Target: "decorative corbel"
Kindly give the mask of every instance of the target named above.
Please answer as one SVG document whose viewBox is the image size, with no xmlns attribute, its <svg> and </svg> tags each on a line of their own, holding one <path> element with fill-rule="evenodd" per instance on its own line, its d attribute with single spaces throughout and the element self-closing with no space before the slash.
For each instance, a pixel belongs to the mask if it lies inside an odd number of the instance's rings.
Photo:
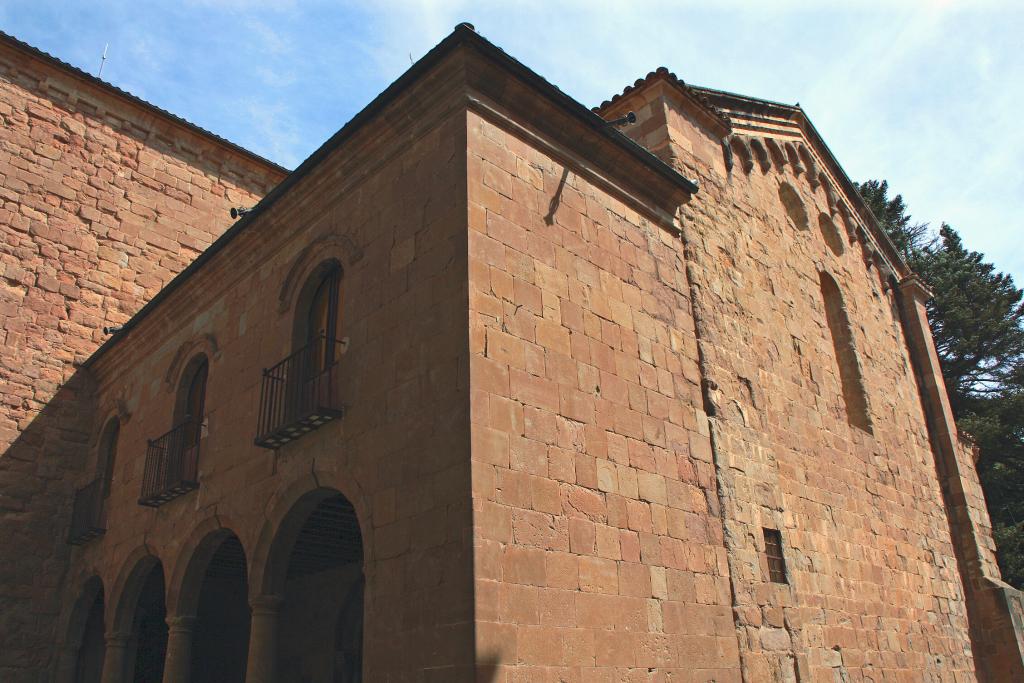
<svg viewBox="0 0 1024 683">
<path fill-rule="evenodd" d="M 837 197 L 829 179 L 821 172 L 820 179 L 826 195 L 829 211 L 832 216 L 835 216 L 839 210 L 839 207 Z"/>
<path fill-rule="evenodd" d="M 774 137 L 766 137 L 765 140 L 766 145 L 770 154 L 774 159 L 776 168 L 778 168 L 781 172 L 788 160 L 785 152 Z"/>
<path fill-rule="evenodd" d="M 731 174 L 734 166 L 734 157 L 731 144 L 733 135 L 729 135 L 722 139 L 721 144 L 725 166 L 728 174 Z"/>
<path fill-rule="evenodd" d="M 767 173 L 771 168 L 771 159 L 768 151 L 761 139 L 755 137 L 750 139 L 750 146 L 754 153 L 761 167 L 763 172 Z"/>
<path fill-rule="evenodd" d="M 739 157 L 741 166 L 745 173 L 749 174 L 752 171 L 754 163 L 753 154 L 749 142 L 745 137 L 733 135 L 731 148 Z"/>
<path fill-rule="evenodd" d="M 821 178 L 822 174 L 814 158 L 810 153 L 807 147 L 801 142 L 798 147 L 798 155 L 802 158 L 807 169 L 807 178 L 811 185 L 812 189 L 816 190 L 822 183 Z"/>
<path fill-rule="evenodd" d="M 798 176 L 807 170 L 801 159 L 796 147 L 792 141 L 787 141 L 784 145 L 785 151 L 792 165 L 795 174 Z"/>
</svg>

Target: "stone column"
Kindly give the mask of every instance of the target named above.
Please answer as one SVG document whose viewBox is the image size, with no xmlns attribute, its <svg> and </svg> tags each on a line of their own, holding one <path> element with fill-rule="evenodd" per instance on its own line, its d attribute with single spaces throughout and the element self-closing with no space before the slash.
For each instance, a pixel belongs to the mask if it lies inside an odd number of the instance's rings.
<svg viewBox="0 0 1024 683">
<path fill-rule="evenodd" d="M 189 683 L 192 657 L 192 647 L 194 628 L 197 620 L 195 616 L 178 616 L 166 618 L 169 628 L 163 678 L 163 683 Z"/>
<path fill-rule="evenodd" d="M 78 655 L 80 648 L 80 643 L 63 643 L 58 648 L 58 658 L 55 679 L 56 683 L 75 683 L 76 679 L 78 659 Z"/>
<path fill-rule="evenodd" d="M 129 638 L 125 654 L 125 663 L 126 667 L 124 671 L 124 675 L 125 683 L 130 683 L 134 680 L 135 668 L 138 656 L 139 636 L 136 632 Z"/>
<path fill-rule="evenodd" d="M 251 615 L 251 625 L 247 666 L 246 683 L 277 683 L 277 664 L 279 617 L 283 599 L 277 596 L 258 596 L 250 599 Z"/>
<path fill-rule="evenodd" d="M 128 660 L 129 645 L 131 638 L 131 634 L 119 633 L 106 634 L 106 642 L 101 683 L 125 683 Z"/>
</svg>

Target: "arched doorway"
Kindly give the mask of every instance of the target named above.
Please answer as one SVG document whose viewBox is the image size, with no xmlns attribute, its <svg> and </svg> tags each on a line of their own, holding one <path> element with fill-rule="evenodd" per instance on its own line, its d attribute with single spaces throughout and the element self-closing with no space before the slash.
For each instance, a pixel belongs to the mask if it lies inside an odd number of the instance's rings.
<svg viewBox="0 0 1024 683">
<path fill-rule="evenodd" d="M 192 646 L 191 683 L 244 683 L 250 626 L 250 614 L 248 600 L 248 583 L 245 552 L 238 538 L 229 532 L 225 537 L 214 538 L 216 544 L 202 577 L 195 612 L 196 619 Z"/>
<path fill-rule="evenodd" d="M 335 625 L 334 635 L 335 639 L 333 676 L 332 683 L 354 683 L 362 681 L 363 609 L 365 580 L 360 570 L 358 578 L 349 590 L 339 610 Z"/>
<path fill-rule="evenodd" d="M 166 621 L 165 588 L 163 566 L 157 560 L 146 575 L 140 588 L 132 622 L 132 636 L 131 645 L 135 652 L 134 658 L 129 657 L 129 675 L 127 679 L 136 683 L 162 683 L 168 635 L 168 627 Z"/>
<path fill-rule="evenodd" d="M 269 559 L 266 592 L 283 598 L 279 616 L 277 680 L 281 683 L 362 683 L 363 599 L 364 586 L 362 537 L 354 508 L 346 497 L 333 489 L 319 489 L 306 495 L 295 504 L 278 530 Z"/>
<path fill-rule="evenodd" d="M 101 680 L 103 663 L 105 652 L 105 635 L 104 592 L 101 580 L 94 576 L 85 583 L 71 611 L 65 638 L 64 646 L 61 652 L 56 679 L 57 683 L 97 683 Z"/>
<path fill-rule="evenodd" d="M 99 683 L 102 673 L 103 660 L 105 653 L 104 594 L 101 586 L 90 605 L 85 623 L 78 655 L 75 679 L 75 683 Z"/>
</svg>

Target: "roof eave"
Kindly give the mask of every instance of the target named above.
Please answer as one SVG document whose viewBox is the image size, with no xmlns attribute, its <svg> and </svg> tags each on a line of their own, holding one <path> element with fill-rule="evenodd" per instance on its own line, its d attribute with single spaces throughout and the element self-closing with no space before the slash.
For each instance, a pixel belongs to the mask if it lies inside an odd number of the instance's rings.
<svg viewBox="0 0 1024 683">
<path fill-rule="evenodd" d="M 633 85 L 628 85 L 621 91 L 592 109 L 596 112 L 605 112 L 612 108 L 632 93 L 639 91 L 657 82 L 664 82 L 673 88 L 695 108 L 703 117 L 708 124 L 722 137 L 728 136 L 732 129 L 732 124 L 727 115 L 716 107 L 695 87 L 688 84 L 682 79 L 662 65 L 654 71 L 648 73 L 644 78 L 636 80 Z"/>
<path fill-rule="evenodd" d="M 810 141 L 823 152 L 826 160 L 835 170 L 834 174 L 842 185 L 846 193 L 857 205 L 857 212 L 868 225 L 885 250 L 886 254 L 901 271 L 901 277 L 913 272 L 887 232 L 883 229 L 846 172 L 805 111 L 799 104 L 791 105 L 778 102 L 700 86 L 690 86 L 697 91 L 747 104 L 751 106 L 764 108 L 766 113 L 785 116 L 796 121 Z"/>
<path fill-rule="evenodd" d="M 131 105 L 141 108 L 173 125 L 181 127 L 213 144 L 227 149 L 282 175 L 290 173 L 288 169 L 270 160 L 143 99 L 68 63 L 7 33 L 0 31 L 0 45 L 5 45 L 11 49 L 43 63 Z"/>
<path fill-rule="evenodd" d="M 687 178 L 618 131 L 608 126 L 605 120 L 482 37 L 469 24 L 459 24 L 453 31 L 391 84 L 276 186 L 256 205 L 219 237 L 189 265 L 173 278 L 148 302 L 80 364 L 84 368 L 90 368 L 191 276 L 315 168 L 329 155 L 343 144 L 394 100 L 408 87 L 432 68 L 449 53 L 462 44 L 468 44 L 511 71 L 559 106 L 649 167 L 655 172 L 690 194 L 698 192 L 698 183 Z"/>
</svg>

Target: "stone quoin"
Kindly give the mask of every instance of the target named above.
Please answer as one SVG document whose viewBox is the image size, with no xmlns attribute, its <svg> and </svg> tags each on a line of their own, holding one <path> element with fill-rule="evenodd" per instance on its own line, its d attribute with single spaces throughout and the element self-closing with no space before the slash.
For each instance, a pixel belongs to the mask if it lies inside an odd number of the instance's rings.
<svg viewBox="0 0 1024 683">
<path fill-rule="evenodd" d="M 1022 595 L 1001 581 L 972 446 L 953 421 L 925 311 L 929 294 L 886 237 L 801 108 L 687 84 L 662 67 L 592 110 L 570 98 L 463 23 L 292 172 L 0 33 L 0 312 L 3 332 L 0 479 L 0 681 L 7 683 L 665 682 L 1024 681 Z"/>
</svg>

